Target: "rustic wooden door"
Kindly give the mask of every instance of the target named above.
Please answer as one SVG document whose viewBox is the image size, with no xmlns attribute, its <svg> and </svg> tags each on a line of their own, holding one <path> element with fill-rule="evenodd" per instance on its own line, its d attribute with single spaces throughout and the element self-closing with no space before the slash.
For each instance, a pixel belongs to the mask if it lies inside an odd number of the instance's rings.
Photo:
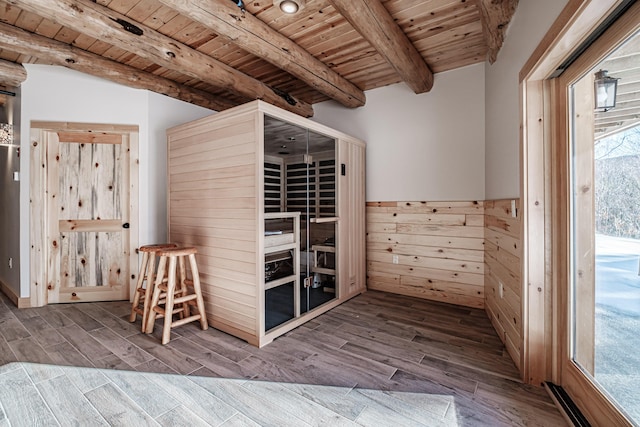
<svg viewBox="0 0 640 427">
<path fill-rule="evenodd" d="M 130 133 L 64 129 L 42 132 L 46 143 L 47 158 L 46 173 L 48 199 L 48 262 L 47 273 L 48 303 L 100 301 L 129 299 L 129 288 L 137 271 L 135 260 L 135 221 L 131 211 L 136 211 L 133 187 L 137 178 L 131 176 L 131 157 L 130 144 L 138 142 Z"/>
</svg>

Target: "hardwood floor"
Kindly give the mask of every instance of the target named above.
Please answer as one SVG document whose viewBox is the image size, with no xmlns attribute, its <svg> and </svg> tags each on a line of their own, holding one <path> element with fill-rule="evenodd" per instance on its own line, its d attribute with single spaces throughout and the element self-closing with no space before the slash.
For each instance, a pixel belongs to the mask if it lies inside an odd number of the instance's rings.
<svg viewBox="0 0 640 427">
<path fill-rule="evenodd" d="M 567 425 L 542 388 L 524 385 L 484 312 L 374 291 L 369 291 L 279 338 L 261 350 L 214 329 L 202 332 L 194 322 L 172 331 L 172 341 L 163 347 L 159 340 L 161 330 L 158 323 L 152 337 L 140 333 L 140 319 L 133 324 L 127 321 L 131 304 L 123 302 L 73 304 L 18 310 L 4 296 L 0 297 L 0 426 L 68 425 L 263 426 L 317 426 L 350 425 L 381 426 L 558 426 Z"/>
</svg>

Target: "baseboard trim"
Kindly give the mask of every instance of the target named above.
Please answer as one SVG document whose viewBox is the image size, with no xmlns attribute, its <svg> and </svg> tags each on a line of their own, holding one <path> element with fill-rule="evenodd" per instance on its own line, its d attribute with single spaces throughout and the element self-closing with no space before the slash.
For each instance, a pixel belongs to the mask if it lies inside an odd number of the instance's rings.
<svg viewBox="0 0 640 427">
<path fill-rule="evenodd" d="M 545 382 L 544 386 L 554 402 L 569 424 L 576 427 L 590 427 L 590 424 L 570 397 L 562 387 L 550 382 Z"/>
<path fill-rule="evenodd" d="M 22 298 L 18 296 L 12 288 L 8 286 L 2 281 L 0 281 L 0 289 L 11 301 L 16 307 L 21 308 L 31 308 L 31 302 L 30 298 Z"/>
</svg>

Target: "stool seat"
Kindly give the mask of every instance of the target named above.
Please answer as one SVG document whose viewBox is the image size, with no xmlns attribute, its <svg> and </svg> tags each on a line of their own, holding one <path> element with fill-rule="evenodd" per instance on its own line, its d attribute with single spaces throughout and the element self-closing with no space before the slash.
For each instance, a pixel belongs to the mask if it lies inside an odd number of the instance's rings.
<svg viewBox="0 0 640 427">
<path fill-rule="evenodd" d="M 145 245 L 141 246 L 138 250 L 140 252 L 148 252 L 146 253 L 156 252 L 163 249 L 173 248 L 177 247 L 177 244 L 173 243 L 163 243 L 159 244 L 155 244 Z"/>
<path fill-rule="evenodd" d="M 159 250 L 178 247 L 173 243 L 162 243 L 158 244 L 143 245 L 138 249 L 143 255 L 135 291 L 133 296 L 132 307 L 129 322 L 135 322 L 138 314 L 142 316 L 141 332 L 145 332 L 149 310 L 156 266 L 156 256 Z"/>
<path fill-rule="evenodd" d="M 163 317 L 164 321 L 162 337 L 162 345 L 169 342 L 171 329 L 199 319 L 203 331 L 208 328 L 196 259 L 197 249 L 193 247 L 171 247 L 159 249 L 156 254 L 159 258 L 158 264 L 145 332 L 152 333 L 156 319 Z M 187 274 L 187 260 L 191 271 L 191 280 Z M 197 314 L 192 314 L 190 309 L 194 305 L 197 309 Z M 181 318 L 173 321 L 174 314 L 179 314 Z"/>
<path fill-rule="evenodd" d="M 173 247 L 167 247 L 159 249 L 157 253 L 158 256 L 176 256 L 174 257 L 183 256 L 194 255 L 197 253 L 197 249 L 194 247 L 179 247 L 175 246 Z"/>
</svg>

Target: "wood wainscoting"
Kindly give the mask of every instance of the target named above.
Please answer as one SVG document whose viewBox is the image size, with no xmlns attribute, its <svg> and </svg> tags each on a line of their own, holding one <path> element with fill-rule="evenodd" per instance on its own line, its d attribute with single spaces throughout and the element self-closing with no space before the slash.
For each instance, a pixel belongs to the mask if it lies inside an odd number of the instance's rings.
<svg viewBox="0 0 640 427">
<path fill-rule="evenodd" d="M 519 206 L 520 200 L 496 200 L 484 202 L 485 222 L 485 290 L 486 302 L 485 309 L 493 325 L 518 369 L 522 372 L 521 353 L 523 336 L 522 325 L 522 296 L 521 251 L 521 218 Z"/>
<path fill-rule="evenodd" d="M 521 219 L 519 212 L 520 199 L 508 200 L 439 202 L 367 202 L 367 288 L 471 307 L 484 308 L 514 362 L 521 372 L 522 326 Z"/>
<path fill-rule="evenodd" d="M 480 201 L 446 202 L 367 202 L 367 285 L 369 289 L 378 290 L 471 307 L 484 308 L 485 303 L 484 292 L 484 244 L 485 234 L 484 203 Z"/>
</svg>

